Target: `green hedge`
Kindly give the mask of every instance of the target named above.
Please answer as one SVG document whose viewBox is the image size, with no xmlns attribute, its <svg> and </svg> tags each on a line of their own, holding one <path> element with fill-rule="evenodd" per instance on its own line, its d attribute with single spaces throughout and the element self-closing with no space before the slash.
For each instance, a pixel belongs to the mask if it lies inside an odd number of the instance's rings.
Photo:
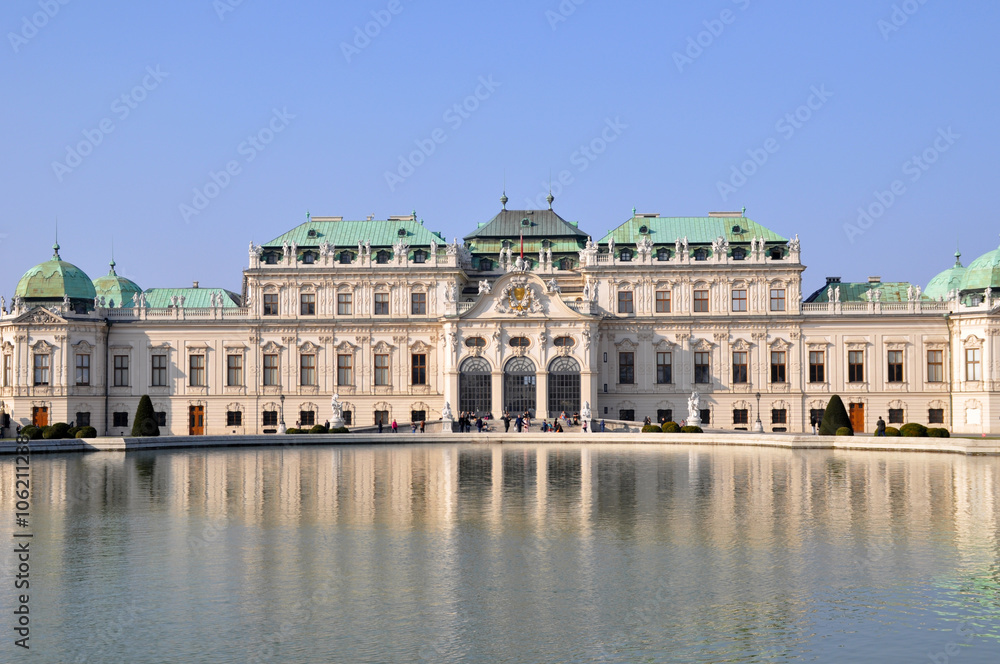
<svg viewBox="0 0 1000 664">
<path fill-rule="evenodd" d="M 897 437 L 900 436 L 900 432 L 898 428 L 887 426 L 885 430 L 885 436 Z"/>
<path fill-rule="evenodd" d="M 927 434 L 929 437 L 950 438 L 950 432 L 945 428 L 927 428 Z"/>
<path fill-rule="evenodd" d="M 86 427 L 81 427 L 74 437 L 79 438 L 97 438 L 97 432 L 95 428 L 91 426 L 84 426 Z"/>
<path fill-rule="evenodd" d="M 345 426 L 341 426 L 343 427 L 338 427 L 330 429 L 330 433 L 341 434 L 345 433 L 349 433 L 349 428 Z"/>
<path fill-rule="evenodd" d="M 849 428 L 853 431 L 847 411 L 839 395 L 833 395 L 828 403 L 824 413 L 818 433 L 821 435 L 838 435 L 838 430 L 845 427 Z"/>
<path fill-rule="evenodd" d="M 854 434 L 853 429 L 849 427 L 841 427 L 836 430 L 835 436 L 853 436 Z"/>
<path fill-rule="evenodd" d="M 36 440 L 41 439 L 43 434 L 42 429 L 36 426 L 32 425 L 27 426 L 22 428 L 21 435 L 25 436 L 32 440 Z"/>
<path fill-rule="evenodd" d="M 309 431 L 309 433 L 314 434 L 324 434 L 329 432 L 327 428 L 321 424 L 317 424 L 312 427 Z"/>
<path fill-rule="evenodd" d="M 916 423 L 905 423 L 900 429 L 900 435 L 906 437 L 928 437 L 928 429 L 923 425 Z"/>
<path fill-rule="evenodd" d="M 702 428 L 698 426 L 688 425 L 681 428 L 680 431 L 684 433 L 703 433 Z"/>
<path fill-rule="evenodd" d="M 641 431 L 644 433 L 661 433 L 662 431 L 660 427 L 656 425 L 651 424 L 647 424 L 642 427 Z"/>
<path fill-rule="evenodd" d="M 675 433 L 680 432 L 681 427 L 677 423 L 673 421 L 668 421 L 663 423 L 661 429 L 663 433 Z"/>
<path fill-rule="evenodd" d="M 55 423 L 55 424 L 42 428 L 42 438 L 47 440 L 52 439 L 64 439 L 70 437 L 68 433 L 70 426 L 66 423 Z"/>
</svg>

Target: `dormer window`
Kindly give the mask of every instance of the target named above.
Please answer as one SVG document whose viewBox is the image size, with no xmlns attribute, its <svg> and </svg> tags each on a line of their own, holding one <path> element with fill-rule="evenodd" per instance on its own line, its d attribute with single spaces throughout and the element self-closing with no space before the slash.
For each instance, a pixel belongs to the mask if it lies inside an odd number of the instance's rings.
<svg viewBox="0 0 1000 664">
<path fill-rule="evenodd" d="M 770 258 L 773 260 L 783 260 L 783 252 L 781 247 L 772 247 L 769 252 Z"/>
<path fill-rule="evenodd" d="M 279 256 L 278 256 L 277 252 L 268 252 L 264 254 L 264 260 L 265 264 L 277 264 Z"/>
<path fill-rule="evenodd" d="M 708 255 L 706 250 L 703 248 L 697 248 L 694 253 L 694 259 L 697 261 L 703 261 L 707 260 Z"/>
<path fill-rule="evenodd" d="M 397 233 L 398 237 L 405 237 L 407 236 L 407 232 L 405 228 L 400 228 Z"/>
<path fill-rule="evenodd" d="M 561 258 L 558 264 L 560 270 L 564 271 L 568 271 L 573 269 L 573 263 L 572 259 L 568 258 Z"/>
<path fill-rule="evenodd" d="M 646 225 L 642 225 L 639 229 L 639 233 L 642 234 L 648 234 L 649 230 L 647 226 Z"/>
<path fill-rule="evenodd" d="M 746 256 L 746 250 L 741 247 L 737 247 L 732 250 L 732 256 L 733 260 L 737 261 L 741 261 L 745 260 Z"/>
<path fill-rule="evenodd" d="M 479 261 L 479 270 L 485 272 L 492 271 L 492 260 L 487 258 L 481 258 Z"/>
<path fill-rule="evenodd" d="M 623 249 L 620 253 L 620 260 L 623 262 L 631 262 L 633 255 L 631 250 L 627 249 Z"/>
<path fill-rule="evenodd" d="M 303 254 L 302 259 L 303 264 L 315 264 L 316 254 L 313 252 L 308 251 Z"/>
<path fill-rule="evenodd" d="M 418 250 L 414 252 L 413 259 L 413 263 L 421 263 L 421 264 L 426 262 L 427 253 L 422 250 Z"/>
<path fill-rule="evenodd" d="M 386 264 L 389 262 L 390 256 L 389 252 L 385 250 L 379 250 L 376 255 L 376 264 Z"/>
<path fill-rule="evenodd" d="M 662 247 L 657 250 L 657 261 L 669 261 L 669 251 L 666 247 Z"/>
<path fill-rule="evenodd" d="M 314 229 L 309 229 L 307 233 L 307 237 L 312 238 L 314 238 L 318 235 L 316 230 Z"/>
<path fill-rule="evenodd" d="M 342 251 L 339 256 L 339 263 L 347 265 L 352 263 L 354 256 L 351 252 L 347 251 Z"/>
</svg>

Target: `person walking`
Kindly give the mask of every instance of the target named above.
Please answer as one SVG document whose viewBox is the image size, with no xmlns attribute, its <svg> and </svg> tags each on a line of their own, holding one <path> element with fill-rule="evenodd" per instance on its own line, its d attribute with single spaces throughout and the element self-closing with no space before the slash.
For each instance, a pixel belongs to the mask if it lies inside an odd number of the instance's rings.
<svg viewBox="0 0 1000 664">
<path fill-rule="evenodd" d="M 876 424 L 876 436 L 886 436 L 886 424 L 880 415 Z"/>
<path fill-rule="evenodd" d="M 813 432 L 813 435 L 817 435 L 817 428 L 819 424 L 819 419 L 815 413 L 812 413 L 810 420 Z"/>
<path fill-rule="evenodd" d="M 605 432 L 605 420 L 603 419 L 601 419 L 600 424 L 600 432 Z"/>
<path fill-rule="evenodd" d="M 587 433 L 587 422 L 585 419 L 582 423 L 582 431 L 583 433 Z"/>
<path fill-rule="evenodd" d="M 476 424 L 477 432 L 481 434 L 483 429 L 483 421 L 481 417 L 476 419 Z"/>
<path fill-rule="evenodd" d="M 420 433 L 425 433 L 425 420 L 421 420 L 420 425 Z"/>
<path fill-rule="evenodd" d="M 391 424 L 391 428 L 393 433 L 398 433 L 398 426 L 397 422 L 394 417 Z"/>
<path fill-rule="evenodd" d="M 383 421 L 380 417 L 377 424 L 378 426 L 378 433 L 381 434 L 383 433 Z"/>
<path fill-rule="evenodd" d="M 515 426 L 516 432 L 520 433 L 522 430 L 523 425 L 523 421 L 520 415 L 518 415 L 515 420 Z"/>
<path fill-rule="evenodd" d="M 505 412 L 502 419 L 503 423 L 504 421 L 505 433 L 509 432 L 511 420 L 509 413 Z"/>
</svg>

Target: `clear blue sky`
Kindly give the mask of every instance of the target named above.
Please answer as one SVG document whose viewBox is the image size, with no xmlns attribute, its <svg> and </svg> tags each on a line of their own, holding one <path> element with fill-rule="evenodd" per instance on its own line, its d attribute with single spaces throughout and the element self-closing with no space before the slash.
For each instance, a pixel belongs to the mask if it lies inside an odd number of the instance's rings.
<svg viewBox="0 0 1000 664">
<path fill-rule="evenodd" d="M 164 2 L 9 0 L 0 9 L 2 196 L 0 290 L 9 299 L 22 272 L 49 257 L 57 218 L 63 257 L 95 277 L 106 272 L 113 238 L 119 270 L 146 288 L 204 284 L 239 289 L 249 241 L 270 240 L 304 220 L 306 212 L 350 218 L 416 213 L 434 230 L 460 237 L 497 213 L 504 175 L 511 208 L 543 200 L 548 177 L 573 181 L 557 189 L 556 211 L 598 237 L 627 219 L 633 209 L 682 217 L 747 207 L 747 216 L 787 236 L 801 237 L 807 293 L 831 274 L 861 281 L 871 275 L 923 284 L 950 264 L 958 240 L 966 262 L 1000 244 L 995 209 L 1000 3 L 986 0 L 847 0 L 839 2 L 736 0 L 684 3 L 583 0 L 486 0 L 464 3 L 394 0 L 346 2 L 235 0 Z M 412 171 L 399 166 L 421 142 L 429 153 Z M 878 214 L 858 224 L 859 206 Z M 82 144 L 80 161 L 66 151 Z M 194 188 L 215 197 L 197 201 Z M 235 175 L 220 175 L 231 161 Z"/>
</svg>

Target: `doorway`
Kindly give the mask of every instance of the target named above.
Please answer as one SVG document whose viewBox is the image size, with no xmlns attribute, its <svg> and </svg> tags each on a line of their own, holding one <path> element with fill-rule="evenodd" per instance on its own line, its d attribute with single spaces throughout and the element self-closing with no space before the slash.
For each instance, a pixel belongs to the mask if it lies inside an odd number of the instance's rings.
<svg viewBox="0 0 1000 664">
<path fill-rule="evenodd" d="M 48 426 L 49 422 L 48 406 L 44 406 L 40 407 L 32 407 L 32 424 L 37 427 L 43 427 Z"/>
<path fill-rule="evenodd" d="M 863 433 L 865 420 L 864 409 L 864 403 L 849 403 L 849 414 L 851 425 L 855 433 Z"/>
<path fill-rule="evenodd" d="M 189 435 L 204 435 L 204 406 L 189 406 Z"/>
</svg>

